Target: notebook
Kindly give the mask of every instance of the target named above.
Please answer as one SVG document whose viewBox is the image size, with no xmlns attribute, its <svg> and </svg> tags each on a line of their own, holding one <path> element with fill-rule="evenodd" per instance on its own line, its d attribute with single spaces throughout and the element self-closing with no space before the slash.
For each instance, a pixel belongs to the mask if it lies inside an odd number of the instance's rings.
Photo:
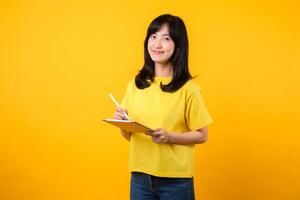
<svg viewBox="0 0 300 200">
<path fill-rule="evenodd" d="M 103 121 L 109 123 L 126 131 L 131 132 L 135 132 L 146 133 L 148 131 L 153 131 L 152 129 L 135 121 L 126 120 L 112 119 L 103 119 Z"/>
</svg>

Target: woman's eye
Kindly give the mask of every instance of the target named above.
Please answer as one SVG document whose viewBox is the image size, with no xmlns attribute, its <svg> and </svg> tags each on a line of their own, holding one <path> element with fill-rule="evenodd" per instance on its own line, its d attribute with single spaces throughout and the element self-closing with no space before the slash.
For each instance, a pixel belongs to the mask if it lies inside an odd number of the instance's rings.
<svg viewBox="0 0 300 200">
<path fill-rule="evenodd" d="M 151 38 L 155 39 L 157 37 L 154 35 L 152 35 Z"/>
<path fill-rule="evenodd" d="M 171 39 L 169 38 L 163 38 L 168 41 L 169 40 Z"/>
</svg>

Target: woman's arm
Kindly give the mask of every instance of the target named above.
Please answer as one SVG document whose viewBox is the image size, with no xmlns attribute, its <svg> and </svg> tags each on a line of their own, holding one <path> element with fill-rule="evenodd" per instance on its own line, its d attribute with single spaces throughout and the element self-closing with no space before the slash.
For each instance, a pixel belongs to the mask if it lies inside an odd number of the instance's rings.
<svg viewBox="0 0 300 200">
<path fill-rule="evenodd" d="M 186 132 L 182 134 L 170 133 L 169 134 L 168 142 L 172 144 L 198 144 L 203 143 L 207 141 L 208 132 L 208 128 L 206 127 L 205 127 L 195 131 Z"/>
<path fill-rule="evenodd" d="M 180 134 L 176 133 L 167 132 L 163 129 L 155 129 L 154 131 L 146 133 L 149 135 L 152 137 L 153 142 L 159 143 L 160 144 L 164 143 L 175 144 L 185 145 L 190 144 L 198 144 L 203 143 L 207 141 L 208 133 L 208 129 L 207 127 L 203 127 L 203 128 L 193 131 L 181 133 Z"/>
</svg>

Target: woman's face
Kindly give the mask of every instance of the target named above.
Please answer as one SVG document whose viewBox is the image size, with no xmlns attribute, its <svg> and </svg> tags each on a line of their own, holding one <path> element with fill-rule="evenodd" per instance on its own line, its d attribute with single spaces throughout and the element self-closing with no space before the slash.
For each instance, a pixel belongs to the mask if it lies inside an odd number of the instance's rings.
<svg viewBox="0 0 300 200">
<path fill-rule="evenodd" d="M 148 51 L 150 55 L 150 56 L 154 62 L 164 64 L 169 62 L 172 55 L 174 51 L 175 45 L 169 34 L 168 27 L 167 25 L 163 25 L 160 30 L 155 33 L 151 34 L 148 40 Z"/>
</svg>

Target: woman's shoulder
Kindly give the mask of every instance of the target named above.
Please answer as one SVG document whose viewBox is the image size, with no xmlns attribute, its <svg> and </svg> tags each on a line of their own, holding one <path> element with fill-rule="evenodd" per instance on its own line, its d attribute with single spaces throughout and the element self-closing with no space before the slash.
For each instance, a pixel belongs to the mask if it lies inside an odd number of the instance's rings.
<svg viewBox="0 0 300 200">
<path fill-rule="evenodd" d="M 200 86 L 194 79 L 191 79 L 187 81 L 183 87 L 186 91 L 188 94 L 192 94 L 196 92 L 200 92 L 201 91 L 201 87 Z"/>
</svg>

